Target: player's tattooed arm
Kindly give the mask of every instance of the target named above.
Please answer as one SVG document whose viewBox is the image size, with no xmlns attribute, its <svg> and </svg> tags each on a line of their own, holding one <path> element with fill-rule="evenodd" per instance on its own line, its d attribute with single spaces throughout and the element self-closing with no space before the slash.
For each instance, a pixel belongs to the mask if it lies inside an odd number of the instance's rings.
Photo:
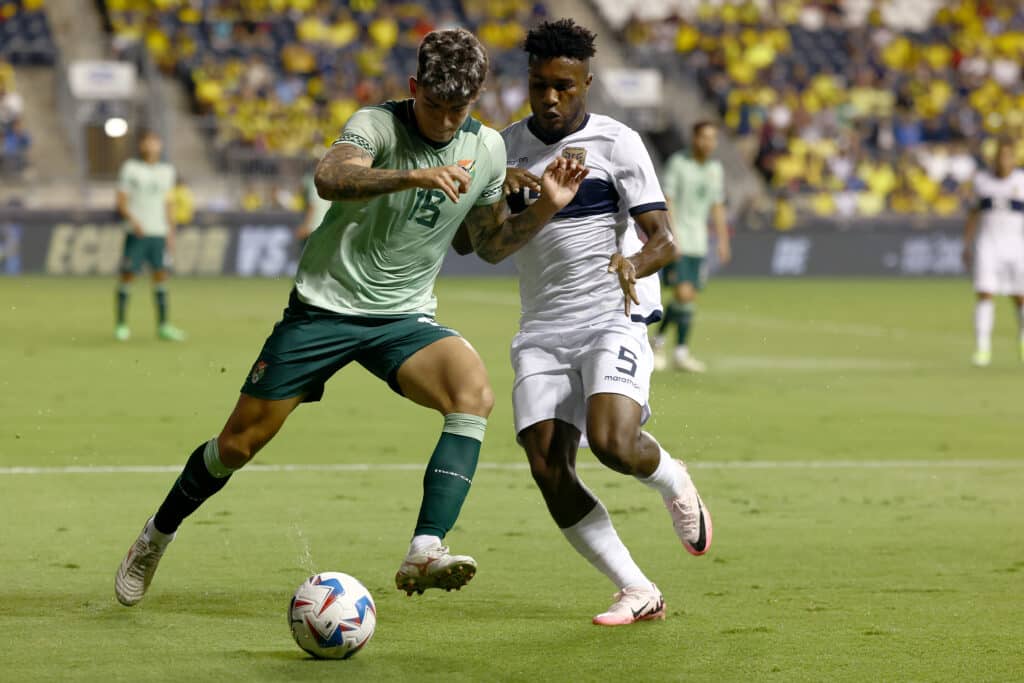
<svg viewBox="0 0 1024 683">
<path fill-rule="evenodd" d="M 472 207 L 463 222 L 460 231 L 464 229 L 469 239 L 472 250 L 481 258 L 489 263 L 496 264 L 519 249 L 535 234 L 539 231 L 549 217 L 545 218 L 542 212 L 527 210 L 515 216 L 510 216 L 507 204 L 502 200 L 490 205 Z"/>
<path fill-rule="evenodd" d="M 333 146 L 319 163 L 314 176 L 314 180 L 319 196 L 329 201 L 366 200 L 382 195 L 413 188 L 439 189 L 454 202 L 458 201 L 459 195 L 468 191 L 471 179 L 468 173 L 457 165 L 431 168 L 403 170 L 397 169 L 372 168 L 373 157 L 360 147 L 346 143 L 340 143 Z"/>
<path fill-rule="evenodd" d="M 560 158 L 550 164 L 540 180 L 541 196 L 525 210 L 511 217 L 506 204 L 503 200 L 489 206 L 478 206 L 470 210 L 463 222 L 468 234 L 474 251 L 484 260 L 490 263 L 497 263 L 518 250 L 540 231 L 549 220 L 572 200 L 588 171 L 576 161 Z"/>
<path fill-rule="evenodd" d="M 453 238 L 452 245 L 456 253 L 460 255 L 466 255 L 473 252 L 473 247 L 465 222 L 459 228 Z"/>
</svg>

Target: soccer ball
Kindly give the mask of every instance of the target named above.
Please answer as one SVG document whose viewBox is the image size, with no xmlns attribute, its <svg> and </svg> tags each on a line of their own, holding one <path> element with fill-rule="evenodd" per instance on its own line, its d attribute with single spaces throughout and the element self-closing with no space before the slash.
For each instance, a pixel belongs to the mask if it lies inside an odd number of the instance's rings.
<svg viewBox="0 0 1024 683">
<path fill-rule="evenodd" d="M 376 609 L 372 597 L 363 584 L 350 575 L 338 572 L 324 572 L 313 576 L 299 586 L 290 602 L 288 613 L 292 634 L 300 648 L 317 658 L 342 659 L 350 657 L 364 647 L 374 633 L 376 624 Z"/>
</svg>

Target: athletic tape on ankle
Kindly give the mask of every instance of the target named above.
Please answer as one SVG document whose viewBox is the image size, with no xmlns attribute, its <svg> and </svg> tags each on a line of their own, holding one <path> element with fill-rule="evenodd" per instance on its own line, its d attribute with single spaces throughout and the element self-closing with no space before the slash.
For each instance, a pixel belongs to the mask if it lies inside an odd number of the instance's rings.
<svg viewBox="0 0 1024 683">
<path fill-rule="evenodd" d="M 208 472 L 214 477 L 220 479 L 226 478 L 233 474 L 234 470 L 224 465 L 220 459 L 218 443 L 216 437 L 207 442 L 203 453 L 204 463 Z"/>
<path fill-rule="evenodd" d="M 487 418 L 469 414 L 453 413 L 444 416 L 444 423 L 443 432 L 466 437 L 482 442 L 485 433 L 487 422 Z"/>
</svg>

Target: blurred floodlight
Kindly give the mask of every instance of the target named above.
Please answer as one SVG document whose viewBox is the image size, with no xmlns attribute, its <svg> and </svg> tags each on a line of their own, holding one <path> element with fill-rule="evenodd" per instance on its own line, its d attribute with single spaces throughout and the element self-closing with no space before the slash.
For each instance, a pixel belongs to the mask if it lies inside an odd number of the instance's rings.
<svg viewBox="0 0 1024 683">
<path fill-rule="evenodd" d="M 128 123 L 124 118 L 118 117 L 112 117 L 107 119 L 104 125 L 104 130 L 107 136 L 111 138 L 119 138 L 124 136 L 128 130 Z"/>
</svg>

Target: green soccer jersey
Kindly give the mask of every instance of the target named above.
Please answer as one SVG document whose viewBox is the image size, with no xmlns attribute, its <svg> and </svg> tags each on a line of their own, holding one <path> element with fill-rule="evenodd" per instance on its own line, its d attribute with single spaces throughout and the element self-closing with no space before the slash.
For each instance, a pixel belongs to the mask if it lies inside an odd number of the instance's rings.
<svg viewBox="0 0 1024 683">
<path fill-rule="evenodd" d="M 139 159 L 129 159 L 124 162 L 119 173 L 119 188 L 127 197 L 127 207 L 130 214 L 140 223 L 144 236 L 151 237 L 166 237 L 169 229 L 167 204 L 169 194 L 175 186 L 175 172 L 173 166 L 167 163 L 159 162 L 151 164 Z M 131 232 L 132 226 L 126 223 L 126 229 Z"/>
<path fill-rule="evenodd" d="M 683 255 L 701 257 L 706 256 L 708 249 L 708 223 L 711 207 L 724 202 L 724 173 L 721 163 L 715 159 L 700 163 L 685 152 L 677 152 L 671 156 L 666 164 L 662 184 L 664 192 L 671 203 L 672 218 Z"/>
<path fill-rule="evenodd" d="M 295 283 L 300 298 L 308 304 L 344 314 L 366 316 L 391 316 L 414 313 L 433 315 L 437 307 L 433 287 L 452 238 L 472 206 L 490 205 L 502 200 L 506 159 L 504 142 L 498 133 L 469 117 L 451 141 L 442 145 L 429 141 L 418 132 L 413 114 L 412 99 L 361 109 L 352 116 L 335 144 L 348 143 L 362 148 L 373 157 L 373 167 L 408 170 L 457 164 L 467 170 L 472 178 L 469 190 L 454 203 L 440 190 L 413 189 L 382 195 L 366 201 L 335 201 L 304 249 Z"/>
<path fill-rule="evenodd" d="M 311 173 L 303 177 L 303 183 L 307 207 L 313 207 L 313 212 L 312 219 L 310 224 L 311 230 L 315 231 L 321 224 L 331 205 L 331 202 L 320 197 L 315 186 L 314 177 Z"/>
</svg>

